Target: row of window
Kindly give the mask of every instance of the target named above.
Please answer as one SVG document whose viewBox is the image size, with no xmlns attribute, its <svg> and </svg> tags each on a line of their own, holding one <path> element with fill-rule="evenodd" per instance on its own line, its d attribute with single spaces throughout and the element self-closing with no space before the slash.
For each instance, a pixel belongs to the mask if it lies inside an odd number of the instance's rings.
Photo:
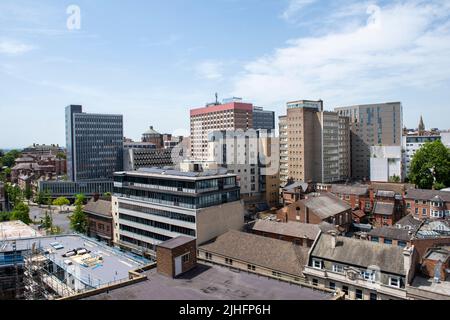
<svg viewBox="0 0 450 320">
<path fill-rule="evenodd" d="M 124 209 L 139 212 L 148 214 L 162 217 L 171 219 L 194 223 L 196 222 L 196 217 L 194 216 L 179 213 L 173 212 L 157 209 L 146 207 L 135 205 L 124 203 L 120 203 L 119 205 L 119 209 Z"/>
<path fill-rule="evenodd" d="M 137 217 L 124 214 L 120 214 L 119 217 L 120 219 L 144 225 L 150 226 L 154 228 L 165 230 L 178 233 L 183 234 L 194 237 L 196 236 L 196 234 L 195 230 L 187 228 L 169 224 Z"/>
</svg>

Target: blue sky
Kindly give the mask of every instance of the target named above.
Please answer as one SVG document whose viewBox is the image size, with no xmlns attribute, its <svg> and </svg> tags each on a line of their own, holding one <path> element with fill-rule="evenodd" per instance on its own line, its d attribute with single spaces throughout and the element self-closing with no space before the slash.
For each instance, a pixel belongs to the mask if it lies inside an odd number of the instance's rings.
<svg viewBox="0 0 450 320">
<path fill-rule="evenodd" d="M 450 128 L 450 5 L 448 0 L 420 1 L 384 1 L 254 0 L 174 0 L 166 1 L 132 0 L 128 1 L 108 0 L 39 0 L 1 0 L 0 6 L 0 148 L 22 147 L 35 143 L 64 143 L 64 107 L 69 104 L 82 104 L 86 112 L 124 114 L 125 135 L 137 140 L 150 124 L 161 132 L 186 133 L 189 127 L 189 109 L 213 100 L 216 91 L 220 98 L 235 96 L 276 111 L 278 116 L 284 113 L 286 101 L 297 99 L 324 99 L 327 110 L 342 105 L 393 101 L 403 101 L 405 125 L 415 128 L 422 113 L 427 127 Z M 66 8 L 73 4 L 81 8 L 81 29 L 68 31 Z"/>
</svg>

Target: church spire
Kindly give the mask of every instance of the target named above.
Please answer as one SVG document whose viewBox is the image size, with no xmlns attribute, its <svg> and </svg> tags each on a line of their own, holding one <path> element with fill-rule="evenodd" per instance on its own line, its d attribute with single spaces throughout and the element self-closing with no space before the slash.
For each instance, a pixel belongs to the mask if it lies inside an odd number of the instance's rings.
<svg viewBox="0 0 450 320">
<path fill-rule="evenodd" d="M 421 115 L 418 129 L 420 135 L 422 135 L 425 131 L 425 126 L 423 121 L 423 117 Z"/>
</svg>

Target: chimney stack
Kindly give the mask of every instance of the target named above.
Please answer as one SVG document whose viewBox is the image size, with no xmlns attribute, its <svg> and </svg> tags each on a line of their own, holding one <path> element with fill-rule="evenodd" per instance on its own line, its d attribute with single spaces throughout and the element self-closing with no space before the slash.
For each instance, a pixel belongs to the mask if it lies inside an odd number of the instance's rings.
<svg viewBox="0 0 450 320">
<path fill-rule="evenodd" d="M 333 230 L 331 230 L 327 233 L 331 236 L 331 248 L 336 248 L 337 244 L 337 232 Z"/>
</svg>

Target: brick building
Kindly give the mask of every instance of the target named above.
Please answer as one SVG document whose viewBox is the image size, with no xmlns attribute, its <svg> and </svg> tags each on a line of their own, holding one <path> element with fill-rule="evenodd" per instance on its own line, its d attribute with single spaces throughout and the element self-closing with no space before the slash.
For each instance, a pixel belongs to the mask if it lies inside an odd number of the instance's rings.
<svg viewBox="0 0 450 320">
<path fill-rule="evenodd" d="M 329 223 L 335 226 L 339 226 L 340 231 L 347 231 L 352 223 L 352 211 L 350 206 L 345 202 L 331 194 L 327 193 L 317 196 L 310 196 L 305 199 L 299 200 L 277 211 L 277 218 L 283 222 L 292 221 L 314 224 L 319 224 L 323 222 Z"/>
<path fill-rule="evenodd" d="M 112 205 L 110 200 L 105 200 L 95 197 L 85 205 L 84 210 L 87 217 L 88 225 L 88 236 L 107 242 L 109 244 L 111 244 L 113 239 L 113 230 L 112 209 Z"/>
<path fill-rule="evenodd" d="M 430 218 L 437 219 L 446 217 L 450 217 L 450 192 L 442 191 L 419 189 L 409 189 L 404 196 L 406 205 L 406 212 L 413 215 L 417 218 L 422 219 Z"/>
<path fill-rule="evenodd" d="M 157 266 L 158 272 L 172 278 L 179 276 L 188 271 L 196 267 L 197 262 L 196 251 L 196 241 L 194 238 L 185 236 L 180 236 L 158 244 L 156 248 Z"/>
</svg>

